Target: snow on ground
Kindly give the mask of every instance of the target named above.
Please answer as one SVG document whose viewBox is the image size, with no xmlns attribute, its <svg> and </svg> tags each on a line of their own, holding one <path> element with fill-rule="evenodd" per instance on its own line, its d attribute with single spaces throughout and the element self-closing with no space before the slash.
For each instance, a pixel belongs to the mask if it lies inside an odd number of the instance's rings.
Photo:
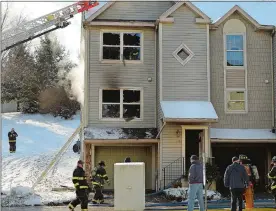
<svg viewBox="0 0 276 211">
<path fill-rule="evenodd" d="M 2 169 L 2 192 L 9 194 L 3 200 L 3 204 L 8 206 L 40 204 L 45 204 L 51 202 L 59 202 L 71 200 L 75 196 L 74 192 L 54 192 L 51 188 L 60 188 L 61 185 L 73 187 L 71 180 L 71 175 L 76 163 L 79 158 L 78 154 L 73 153 L 72 146 L 75 142 L 70 146 L 58 164 L 51 170 L 47 176 L 37 187 L 33 193 L 30 188 L 43 171 L 79 125 L 81 116 L 77 115 L 71 120 L 64 120 L 58 117 L 55 118 L 50 115 L 41 115 L 39 114 L 29 115 L 17 113 L 2 114 L 2 148 L 3 152 Z M 11 128 L 15 128 L 15 130 L 18 134 L 16 154 L 10 154 L 7 134 Z"/>
<path fill-rule="evenodd" d="M 164 191 L 165 195 L 170 198 L 182 198 L 183 200 L 187 200 L 188 192 L 188 188 L 170 188 L 165 190 Z M 220 200 L 221 198 L 221 194 L 217 192 L 211 190 L 207 190 L 207 199 L 214 200 Z M 205 190 L 203 190 L 203 194 L 205 197 Z"/>
</svg>

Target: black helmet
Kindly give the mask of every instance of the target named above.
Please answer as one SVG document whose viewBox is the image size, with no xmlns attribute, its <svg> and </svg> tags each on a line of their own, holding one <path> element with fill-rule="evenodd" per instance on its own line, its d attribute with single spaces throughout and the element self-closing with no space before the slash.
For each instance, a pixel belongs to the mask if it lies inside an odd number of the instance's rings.
<svg viewBox="0 0 276 211">
<path fill-rule="evenodd" d="M 276 163 L 276 156 L 275 155 L 272 159 L 272 162 Z"/>
<path fill-rule="evenodd" d="M 126 163 L 131 162 L 131 161 L 130 157 L 126 157 L 124 162 Z"/>
<path fill-rule="evenodd" d="M 101 166 L 105 166 L 105 162 L 104 161 L 100 161 L 98 164 Z"/>
</svg>

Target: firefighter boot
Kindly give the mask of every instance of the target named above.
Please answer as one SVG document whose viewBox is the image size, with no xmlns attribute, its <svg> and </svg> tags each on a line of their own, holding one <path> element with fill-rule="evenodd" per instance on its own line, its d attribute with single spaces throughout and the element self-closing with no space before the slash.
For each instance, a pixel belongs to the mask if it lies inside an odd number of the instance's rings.
<svg viewBox="0 0 276 211">
<path fill-rule="evenodd" d="M 70 203 L 68 206 L 68 207 L 70 211 L 74 211 L 74 206 Z"/>
<path fill-rule="evenodd" d="M 253 190 L 252 186 L 248 186 L 250 187 L 246 188 L 245 195 L 244 193 L 245 197 L 245 208 L 248 209 L 254 208 L 254 201 Z"/>
</svg>

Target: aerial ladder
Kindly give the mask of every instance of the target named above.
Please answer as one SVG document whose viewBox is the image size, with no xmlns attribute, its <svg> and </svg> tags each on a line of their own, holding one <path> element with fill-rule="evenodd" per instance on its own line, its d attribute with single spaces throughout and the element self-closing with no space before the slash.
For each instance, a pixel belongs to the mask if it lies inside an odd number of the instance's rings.
<svg viewBox="0 0 276 211">
<path fill-rule="evenodd" d="M 2 33 L 1 52 L 8 50 L 16 46 L 32 40 L 43 35 L 58 29 L 67 27 L 70 23 L 68 20 L 74 17 L 74 15 L 87 11 L 99 5 L 99 1 L 80 1 L 78 2 L 58 10 L 30 21 L 24 23 L 20 25 L 4 31 Z"/>
</svg>

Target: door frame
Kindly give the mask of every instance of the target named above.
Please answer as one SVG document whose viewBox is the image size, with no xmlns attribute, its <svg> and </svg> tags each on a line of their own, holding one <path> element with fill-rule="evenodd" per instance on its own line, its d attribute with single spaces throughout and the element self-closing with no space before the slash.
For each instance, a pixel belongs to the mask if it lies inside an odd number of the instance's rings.
<svg viewBox="0 0 276 211">
<path fill-rule="evenodd" d="M 187 159 L 186 154 L 186 130 L 201 130 L 203 131 L 202 140 L 203 145 L 202 152 L 204 152 L 206 157 L 209 158 L 212 156 L 211 153 L 211 146 L 210 137 L 209 126 L 207 125 L 182 125 L 182 158 L 183 156 L 186 160 Z M 186 162 L 184 162 L 184 169 L 186 172 Z"/>
</svg>

